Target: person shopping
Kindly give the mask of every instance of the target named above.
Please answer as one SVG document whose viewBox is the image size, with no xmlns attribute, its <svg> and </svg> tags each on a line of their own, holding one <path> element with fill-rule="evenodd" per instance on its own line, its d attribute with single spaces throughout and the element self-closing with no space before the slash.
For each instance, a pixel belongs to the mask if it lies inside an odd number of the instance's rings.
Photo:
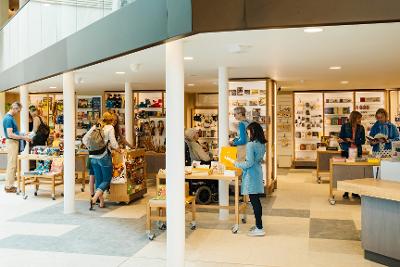
<svg viewBox="0 0 400 267">
<path fill-rule="evenodd" d="M 392 150 L 392 141 L 399 141 L 399 132 L 396 126 L 392 123 L 389 120 L 388 112 L 385 109 L 381 108 L 376 111 L 375 117 L 377 121 L 375 123 L 372 127 L 369 136 L 375 138 L 370 141 L 370 145 L 373 147 L 373 152 L 376 153 L 380 152 L 383 150 Z M 376 140 L 375 136 L 379 134 L 385 136 L 385 138 L 378 138 Z"/>
<path fill-rule="evenodd" d="M 246 119 L 246 109 L 243 107 L 235 107 L 234 112 L 234 117 L 238 122 L 239 120 L 238 129 L 238 133 L 236 138 L 231 142 L 230 143 L 231 145 L 237 147 L 238 152 L 237 153 L 237 159 L 240 161 L 244 161 L 246 157 L 246 145 L 248 141 L 248 138 L 246 134 L 246 129 L 250 122 Z"/>
<path fill-rule="evenodd" d="M 24 140 L 27 142 L 31 142 L 31 139 L 26 135 L 20 135 L 15 118 L 20 112 L 23 106 L 18 102 L 13 102 L 10 109 L 3 119 L 3 125 L 4 133 L 6 138 L 7 160 L 6 178 L 5 185 L 4 189 L 6 193 L 16 193 L 17 189 L 14 185 L 17 166 L 17 159 L 19 152 L 19 141 Z"/>
<path fill-rule="evenodd" d="M 185 131 L 185 143 L 187 146 L 189 152 L 190 158 L 190 164 L 194 161 L 201 161 L 203 165 L 204 164 L 208 164 L 209 165 L 212 159 L 211 155 L 205 151 L 198 141 L 199 137 L 198 130 L 194 128 L 190 128 Z"/>
<path fill-rule="evenodd" d="M 31 105 L 29 108 L 29 131 L 33 133 L 34 133 L 34 135 L 32 139 L 32 147 L 35 146 L 42 146 L 46 145 L 48 137 L 49 137 L 50 131 L 49 126 L 44 123 L 42 118 L 41 118 L 35 105 Z"/>
<path fill-rule="evenodd" d="M 365 143 L 365 129 L 361 124 L 362 114 L 357 111 L 352 111 L 349 117 L 349 121 L 341 126 L 341 130 L 339 134 L 339 138 L 338 141 L 342 150 L 342 156 L 348 158 L 349 156 L 349 152 L 350 148 L 357 149 L 357 157 L 362 157 L 362 147 Z M 343 198 L 348 199 L 349 197 L 348 192 L 344 192 Z M 353 197 L 357 198 L 360 196 L 356 194 L 352 194 Z"/>
<path fill-rule="evenodd" d="M 90 210 L 93 210 L 93 207 L 99 198 L 100 201 L 99 208 L 105 208 L 103 193 L 107 190 L 111 181 L 113 168 L 111 154 L 109 149 L 120 151 L 118 143 L 115 137 L 115 131 L 112 124 L 114 120 L 113 116 L 110 112 L 105 112 L 100 123 L 92 127 L 85 135 L 82 140 L 84 144 L 88 147 L 89 151 L 90 164 L 93 169 L 95 177 L 96 191 L 90 202 Z"/>
<path fill-rule="evenodd" d="M 263 228 L 262 217 L 262 206 L 260 200 L 260 194 L 264 194 L 264 189 L 262 163 L 266 150 L 265 146 L 266 142 L 264 132 L 260 124 L 256 122 L 253 122 L 248 125 L 247 130 L 249 138 L 249 141 L 246 146 L 246 157 L 245 161 L 234 161 L 233 159 L 227 158 L 230 161 L 238 168 L 243 170 L 242 178 L 241 193 L 244 195 L 249 195 L 250 201 L 252 205 L 256 221 L 256 226 L 251 228 L 248 234 L 250 236 L 264 236 L 265 232 Z"/>
</svg>

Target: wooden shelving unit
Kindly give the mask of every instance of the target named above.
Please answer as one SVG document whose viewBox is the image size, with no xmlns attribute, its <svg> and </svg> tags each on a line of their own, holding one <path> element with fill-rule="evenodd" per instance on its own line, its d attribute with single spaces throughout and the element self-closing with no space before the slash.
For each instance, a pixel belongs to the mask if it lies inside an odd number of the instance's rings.
<svg viewBox="0 0 400 267">
<path fill-rule="evenodd" d="M 145 149 L 139 149 L 137 150 L 127 150 L 121 154 L 113 154 L 113 162 L 114 170 L 123 166 L 125 169 L 125 183 L 111 183 L 110 188 L 110 201 L 117 202 L 124 202 L 128 204 L 133 201 L 142 197 L 147 193 L 147 177 L 145 155 Z"/>
</svg>

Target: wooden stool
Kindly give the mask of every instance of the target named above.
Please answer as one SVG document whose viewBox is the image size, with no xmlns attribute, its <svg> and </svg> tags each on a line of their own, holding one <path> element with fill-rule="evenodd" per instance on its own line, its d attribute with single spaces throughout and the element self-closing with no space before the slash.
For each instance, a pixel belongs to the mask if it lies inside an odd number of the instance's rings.
<svg viewBox="0 0 400 267">
<path fill-rule="evenodd" d="M 147 213 L 146 232 L 148 236 L 149 240 L 153 240 L 155 238 L 155 234 L 151 232 L 151 225 L 152 221 L 160 221 L 165 223 L 158 228 L 161 230 L 165 230 L 166 228 L 165 221 L 166 223 L 166 200 L 153 198 L 148 201 L 147 208 Z M 191 205 L 192 220 L 191 225 L 191 230 L 195 230 L 196 228 L 196 210 L 195 197 L 193 196 L 187 196 L 185 199 L 185 205 L 186 207 L 190 205 Z M 158 213 L 158 215 L 152 215 L 152 209 L 157 209 Z"/>
</svg>

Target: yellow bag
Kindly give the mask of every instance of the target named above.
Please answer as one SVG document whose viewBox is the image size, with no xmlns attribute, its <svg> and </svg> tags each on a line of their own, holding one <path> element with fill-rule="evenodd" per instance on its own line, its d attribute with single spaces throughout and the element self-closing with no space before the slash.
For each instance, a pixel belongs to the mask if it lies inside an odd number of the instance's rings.
<svg viewBox="0 0 400 267">
<path fill-rule="evenodd" d="M 233 163 L 225 159 L 227 157 L 232 159 L 235 160 L 237 159 L 237 147 L 222 147 L 220 155 L 220 162 L 228 169 L 237 169 L 233 164 Z"/>
</svg>

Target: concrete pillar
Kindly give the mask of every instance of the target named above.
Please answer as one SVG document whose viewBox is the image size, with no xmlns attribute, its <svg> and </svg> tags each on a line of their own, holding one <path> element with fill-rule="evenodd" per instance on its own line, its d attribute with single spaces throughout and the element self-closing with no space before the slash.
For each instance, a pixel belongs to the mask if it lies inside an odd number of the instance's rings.
<svg viewBox="0 0 400 267">
<path fill-rule="evenodd" d="M 219 141 L 218 139 L 219 147 L 219 151 L 221 151 L 221 148 L 229 145 L 229 102 L 228 79 L 228 72 L 227 67 L 219 67 L 218 72 L 218 110 L 218 120 L 219 126 L 218 130 L 219 134 Z M 229 182 L 225 181 L 219 181 L 219 204 L 221 205 L 228 206 L 229 202 Z M 220 220 L 227 220 L 229 217 L 229 210 L 225 209 L 221 209 L 219 215 Z"/>
<path fill-rule="evenodd" d="M 131 144 L 133 144 L 133 94 L 132 90 L 131 85 L 129 82 L 125 82 L 125 132 L 126 140 Z"/>
<path fill-rule="evenodd" d="M 64 117 L 64 186 L 64 213 L 67 214 L 74 213 L 75 211 L 75 141 L 75 81 L 73 72 L 63 73 L 63 95 Z"/>
<path fill-rule="evenodd" d="M 6 103 L 5 98 L 6 100 L 5 96 L 5 92 L 1 92 L 3 93 L 0 93 L 0 121 L 3 121 L 3 117 L 4 117 L 7 111 L 6 112 L 5 108 Z M 4 131 L 3 127 L 0 127 L 0 136 L 5 137 Z"/>
<path fill-rule="evenodd" d="M 20 132 L 25 134 L 29 133 L 29 93 L 27 85 L 23 85 L 19 87 L 20 95 L 20 102 L 22 105 L 22 109 L 20 113 Z M 22 172 L 25 172 L 29 170 L 29 161 L 27 160 L 22 160 L 21 164 L 21 168 Z M 29 144 L 27 144 L 22 154 L 29 154 Z"/>
<path fill-rule="evenodd" d="M 185 188 L 184 167 L 185 163 L 184 146 L 184 71 L 182 41 L 178 40 L 166 44 L 166 165 L 167 177 L 166 181 L 167 199 L 167 267 L 184 267 L 185 242 L 185 206 L 184 202 L 185 194 Z"/>
</svg>

